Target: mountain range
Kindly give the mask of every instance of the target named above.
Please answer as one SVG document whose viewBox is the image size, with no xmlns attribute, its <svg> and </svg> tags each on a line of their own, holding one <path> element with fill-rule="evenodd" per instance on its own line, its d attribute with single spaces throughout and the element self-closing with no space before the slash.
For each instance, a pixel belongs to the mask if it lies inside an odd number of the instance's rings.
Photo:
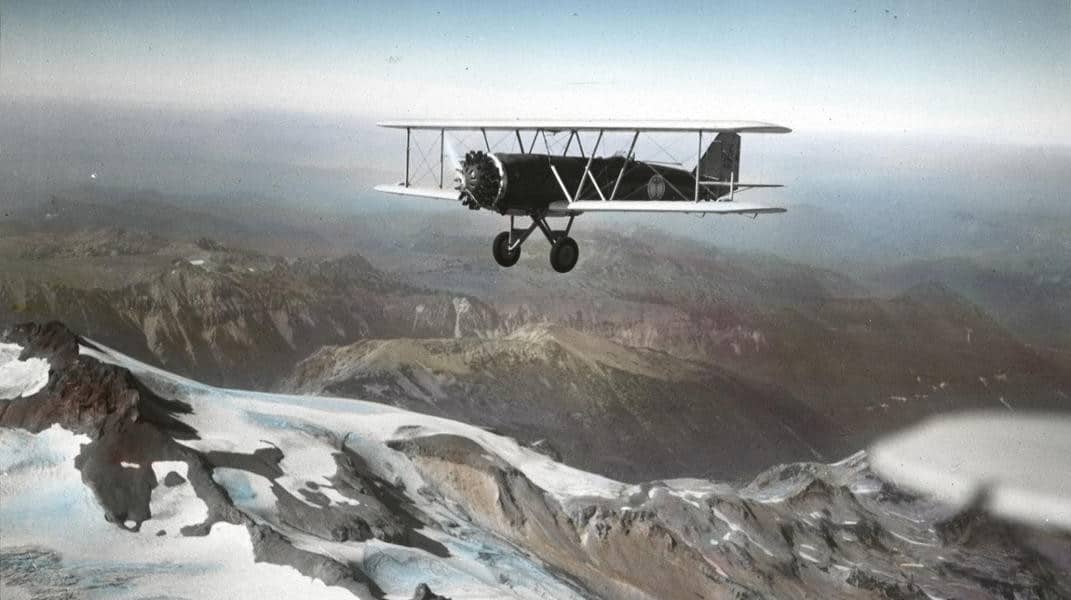
<svg viewBox="0 0 1071 600">
<path fill-rule="evenodd" d="M 17 230 L 0 242 L 0 257 L 9 267 L 0 279 L 0 322 L 61 320 L 88 337 L 144 361 L 214 385 L 362 398 L 484 426 L 539 446 L 566 463 L 631 482 L 669 475 L 742 480 L 775 462 L 828 459 L 853 452 L 882 434 L 943 411 L 971 408 L 1066 410 L 1071 384 L 1071 357 L 1059 347 L 1032 343 L 957 290 L 954 279 L 905 278 L 902 292 L 878 291 L 843 274 L 761 254 L 732 252 L 643 229 L 628 235 L 595 231 L 589 236 L 592 249 L 569 278 L 561 278 L 528 252 L 515 270 L 490 269 L 471 236 L 436 234 L 433 227 L 403 243 L 372 245 L 372 260 L 352 251 L 286 257 L 270 254 L 272 233 L 262 233 L 256 250 L 238 245 L 242 236 L 222 241 L 171 230 L 80 226 L 78 214 L 97 210 L 71 201 L 62 220 L 27 209 Z M 369 221 L 363 227 L 388 238 L 402 225 Z M 125 224 L 148 226 L 134 213 Z"/>
<path fill-rule="evenodd" d="M 206 597 L 255 598 L 280 595 L 337 598 L 690 598 L 875 598 L 991 597 L 1052 598 L 1070 595 L 1068 533 L 1006 522 L 974 507 L 948 507 L 903 491 L 871 472 L 865 451 L 833 464 L 810 462 L 775 466 L 741 487 L 702 479 L 660 479 L 631 485 L 569 467 L 512 439 L 464 423 L 355 399 L 268 394 L 210 387 L 129 358 L 55 324 L 25 324 L 0 332 L 0 442 L 2 466 L 0 570 L 5 596 Z"/>
</svg>

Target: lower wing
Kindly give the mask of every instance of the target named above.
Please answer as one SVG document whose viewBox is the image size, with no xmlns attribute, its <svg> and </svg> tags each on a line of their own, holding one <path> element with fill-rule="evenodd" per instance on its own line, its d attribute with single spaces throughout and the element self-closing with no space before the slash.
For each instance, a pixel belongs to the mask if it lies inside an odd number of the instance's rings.
<svg viewBox="0 0 1071 600">
<path fill-rule="evenodd" d="M 556 212 L 570 212 L 574 213 L 589 212 L 683 213 L 710 214 L 746 214 L 751 215 L 781 213 L 786 212 L 786 208 L 765 206 L 752 203 L 734 202 L 655 201 L 595 201 L 555 202 L 550 205 L 550 210 Z"/>
<path fill-rule="evenodd" d="M 399 184 L 389 184 L 385 185 L 377 185 L 374 189 L 381 192 L 400 195 L 456 201 L 460 200 L 458 190 L 433 187 L 421 187 L 407 186 Z"/>
<path fill-rule="evenodd" d="M 786 208 L 765 206 L 757 204 L 731 201 L 727 202 L 661 201 L 611 201 L 587 200 L 571 202 L 558 201 L 551 203 L 548 207 L 549 212 L 557 214 L 577 214 L 586 212 L 655 213 L 729 214 L 740 214 L 751 215 L 781 213 L 786 212 Z M 417 187 L 395 184 L 375 186 L 376 191 L 399 195 L 455 201 L 459 201 L 459 191 L 434 187 Z"/>
</svg>

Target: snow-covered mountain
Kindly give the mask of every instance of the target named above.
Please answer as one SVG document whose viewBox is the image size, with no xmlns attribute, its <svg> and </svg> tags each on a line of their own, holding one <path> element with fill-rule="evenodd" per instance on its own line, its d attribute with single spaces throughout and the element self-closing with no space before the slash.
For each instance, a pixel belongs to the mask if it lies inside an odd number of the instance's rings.
<svg viewBox="0 0 1071 600">
<path fill-rule="evenodd" d="M 431 597 L 426 587 L 448 598 L 597 598 L 628 599 L 763 598 L 1054 598 L 1071 596 L 1071 536 L 1000 521 L 976 508 L 960 512 L 897 489 L 871 472 L 865 452 L 834 464 L 805 463 L 776 466 L 742 488 L 704 480 L 668 480 L 629 485 L 568 467 L 511 439 L 467 424 L 370 402 L 324 397 L 267 394 L 215 388 L 159 370 L 49 324 L 22 326 L 0 333 L 0 588 L 3 598 L 37 597 L 116 598 L 396 598 Z"/>
</svg>

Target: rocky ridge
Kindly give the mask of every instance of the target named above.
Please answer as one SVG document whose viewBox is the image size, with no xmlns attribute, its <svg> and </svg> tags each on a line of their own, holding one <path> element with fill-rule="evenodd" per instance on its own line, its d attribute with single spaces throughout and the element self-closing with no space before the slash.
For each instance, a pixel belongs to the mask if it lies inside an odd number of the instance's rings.
<svg viewBox="0 0 1071 600">
<path fill-rule="evenodd" d="M 705 363 L 681 359 L 665 352 L 630 347 L 563 326 L 531 323 L 505 335 L 486 338 L 365 340 L 351 345 L 325 347 L 297 365 L 292 374 L 279 385 L 281 391 L 365 399 L 475 424 L 541 447 L 566 464 L 626 481 L 644 481 L 668 474 L 726 479 L 750 476 L 772 463 L 819 459 L 844 452 L 837 426 L 786 392 Z"/>
<path fill-rule="evenodd" d="M 225 252 L 200 258 L 173 261 L 169 268 L 148 279 L 115 289 L 87 289 L 26 279 L 0 280 L 0 322 L 61 317 L 86 335 L 177 372 L 192 373 L 209 382 L 230 386 L 268 388 L 294 364 L 326 343 L 343 343 L 367 337 L 449 337 L 478 334 L 498 327 L 496 311 L 473 297 L 421 289 L 396 281 L 357 256 L 332 259 L 291 261 Z"/>
</svg>

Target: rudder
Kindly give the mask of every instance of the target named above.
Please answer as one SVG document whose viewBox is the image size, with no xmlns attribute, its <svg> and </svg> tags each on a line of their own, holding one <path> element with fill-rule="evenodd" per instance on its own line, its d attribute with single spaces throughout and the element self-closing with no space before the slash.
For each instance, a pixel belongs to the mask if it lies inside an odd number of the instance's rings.
<svg viewBox="0 0 1071 600">
<path fill-rule="evenodd" d="M 722 131 L 718 134 L 701 158 L 698 165 L 699 174 L 705 178 L 720 181 L 739 181 L 740 146 L 741 142 L 739 133 Z"/>
</svg>

